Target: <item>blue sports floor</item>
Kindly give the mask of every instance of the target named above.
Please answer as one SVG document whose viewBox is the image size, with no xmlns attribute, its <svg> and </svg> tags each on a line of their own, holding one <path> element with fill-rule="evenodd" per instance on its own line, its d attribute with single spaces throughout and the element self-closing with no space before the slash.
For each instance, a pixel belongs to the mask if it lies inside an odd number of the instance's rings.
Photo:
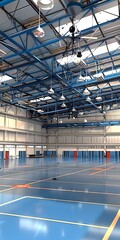
<svg viewBox="0 0 120 240">
<path fill-rule="evenodd" d="M 37 158 L 38 159 L 33 159 L 1 161 L 0 164 L 1 167 L 0 172 L 0 240 L 63 240 L 120 240 L 120 161 L 93 160 L 95 161 L 89 160 L 53 158 L 49 159 Z"/>
</svg>

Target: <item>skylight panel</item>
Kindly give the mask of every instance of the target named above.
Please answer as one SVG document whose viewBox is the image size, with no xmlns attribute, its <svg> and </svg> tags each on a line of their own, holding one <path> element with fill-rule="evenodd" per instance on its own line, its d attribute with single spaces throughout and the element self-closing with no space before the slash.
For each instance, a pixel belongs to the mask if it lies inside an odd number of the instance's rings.
<svg viewBox="0 0 120 240">
<path fill-rule="evenodd" d="M 85 17 L 80 20 L 77 24 L 77 28 L 80 32 L 81 31 L 85 29 L 89 28 L 96 25 L 96 22 L 93 16 L 94 15 L 90 15 L 90 16 Z"/>
<path fill-rule="evenodd" d="M 96 17 L 99 24 L 101 24 L 101 23 L 109 21 L 118 17 L 118 6 L 117 5 L 104 11 L 100 11 L 100 12 L 95 14 Z"/>
<path fill-rule="evenodd" d="M 110 44 L 108 44 L 108 48 L 110 52 L 111 50 L 111 52 L 116 50 L 119 46 L 120 45 L 116 42 Z"/>
<path fill-rule="evenodd" d="M 107 48 L 106 45 L 104 45 L 95 49 L 92 49 L 92 51 L 94 55 L 94 56 L 102 54 L 107 52 Z"/>
<path fill-rule="evenodd" d="M 115 69 L 108 71 L 106 71 L 104 72 L 105 76 L 114 74 L 119 73 L 120 73 L 120 68 L 116 69 Z"/>
<path fill-rule="evenodd" d="M 47 97 L 43 97 L 39 98 L 41 101 L 45 101 L 53 99 L 49 96 L 45 96 Z"/>
<path fill-rule="evenodd" d="M 99 47 L 95 49 L 91 49 L 92 52 L 94 56 L 99 56 L 100 54 L 104 54 L 108 52 L 108 50 L 109 49 L 110 52 L 115 51 L 118 47 L 118 43 L 116 42 L 112 43 L 107 45 L 108 47 L 109 48 L 107 49 L 106 45 L 104 45 Z M 71 53 L 71 55 L 63 57 L 57 60 L 61 65 L 68 64 L 74 62 L 75 62 L 76 55 L 74 54 L 73 56 Z M 82 55 L 81 59 L 84 60 L 87 58 L 90 58 L 91 56 L 90 50 L 89 52 L 88 50 L 83 52 L 82 51 Z"/>
<path fill-rule="evenodd" d="M 12 77 L 10 77 L 7 75 L 4 75 L 0 76 L 0 83 L 7 81 L 12 80 Z"/>
<path fill-rule="evenodd" d="M 105 76 L 113 74 L 117 73 L 116 72 L 116 70 L 112 70 L 104 72 L 104 74 Z"/>
<path fill-rule="evenodd" d="M 49 96 L 45 96 L 47 97 L 43 97 L 35 99 L 30 100 L 31 103 L 37 103 L 37 102 L 50 100 L 53 99 Z"/>
<path fill-rule="evenodd" d="M 75 21 L 74 22 L 76 29 L 76 34 L 77 32 L 77 31 L 81 31 L 97 25 L 97 22 L 100 24 L 104 22 L 106 22 L 117 18 L 118 16 L 118 5 L 117 5 L 111 8 L 106 9 L 105 11 L 99 10 L 100 11 L 95 14 L 95 15 L 97 19 L 97 21 L 96 23 L 95 19 L 92 14 L 88 16 L 84 17 L 79 20 L 78 19 Z M 61 36 L 66 35 L 70 35 L 69 29 L 72 24 L 73 23 L 69 22 L 67 23 L 62 25 L 58 27 L 56 27 L 56 29 L 59 33 Z"/>
</svg>

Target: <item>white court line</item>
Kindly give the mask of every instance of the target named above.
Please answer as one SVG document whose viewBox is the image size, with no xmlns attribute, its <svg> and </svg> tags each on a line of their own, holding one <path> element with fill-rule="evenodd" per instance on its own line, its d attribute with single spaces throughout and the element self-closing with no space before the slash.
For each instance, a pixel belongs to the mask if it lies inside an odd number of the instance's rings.
<svg viewBox="0 0 120 240">
<path fill-rule="evenodd" d="M 114 207 L 118 207 L 119 209 L 120 205 L 120 204 L 116 205 L 117 204 L 107 204 L 103 203 L 91 202 L 86 202 L 78 200 L 60 199 L 48 198 L 40 197 L 30 196 L 26 196 L 26 198 L 31 199 L 36 199 L 43 200 L 52 201 L 63 202 L 76 203 L 85 204 L 96 205 L 107 206 Z"/>
<path fill-rule="evenodd" d="M 0 207 L 13 203 L 21 200 L 26 198 L 26 196 L 23 197 L 19 198 L 18 198 L 4 203 L 0 204 Z"/>
<path fill-rule="evenodd" d="M 108 230 L 108 227 L 104 226 L 88 224 L 85 223 L 84 225 L 84 223 L 74 222 L 67 221 L 63 220 L 55 219 L 47 218 L 37 217 L 25 215 L 16 214 L 12 213 L 8 213 L 0 212 L 0 215 L 6 216 L 15 217 L 21 218 L 28 219 L 38 220 L 51 222 L 55 223 L 59 223 L 73 225 L 87 227 L 95 228 L 99 229 L 103 229 Z"/>
</svg>

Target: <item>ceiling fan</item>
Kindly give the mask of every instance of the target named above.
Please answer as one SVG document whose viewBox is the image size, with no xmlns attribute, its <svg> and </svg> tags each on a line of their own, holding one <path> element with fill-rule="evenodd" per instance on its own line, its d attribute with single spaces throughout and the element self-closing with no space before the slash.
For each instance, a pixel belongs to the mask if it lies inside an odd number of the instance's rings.
<svg viewBox="0 0 120 240">
<path fill-rule="evenodd" d="M 70 33 L 72 37 L 73 43 L 76 41 L 74 40 L 78 38 L 79 39 L 91 39 L 96 40 L 97 38 L 98 37 L 94 37 L 93 34 L 90 36 L 80 36 L 78 28 L 76 33 L 76 28 L 74 23 L 73 22 L 69 29 L 69 33 Z"/>
</svg>

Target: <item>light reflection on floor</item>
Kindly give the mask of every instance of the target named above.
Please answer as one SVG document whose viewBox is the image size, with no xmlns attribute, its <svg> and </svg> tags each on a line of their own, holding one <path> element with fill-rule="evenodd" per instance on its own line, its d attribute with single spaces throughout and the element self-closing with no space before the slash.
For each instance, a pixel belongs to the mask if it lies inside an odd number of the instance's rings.
<svg viewBox="0 0 120 240">
<path fill-rule="evenodd" d="M 106 159 L 71 159 L 73 158 L 66 159 L 59 157 L 60 158 L 13 159 L 7 160 L 0 160 L 1 169 L 0 170 L 0 240 L 8 240 L 12 235 L 12 240 L 20 240 L 47 239 L 84 240 L 105 240 L 110 239 L 115 240 L 119 239 L 118 228 L 120 221 L 119 217 L 120 201 L 120 174 L 119 176 L 120 168 L 119 159 L 106 161 Z M 21 185 L 18 188 L 12 187 L 16 185 Z M 29 184 L 28 188 L 22 187 Z"/>
</svg>

